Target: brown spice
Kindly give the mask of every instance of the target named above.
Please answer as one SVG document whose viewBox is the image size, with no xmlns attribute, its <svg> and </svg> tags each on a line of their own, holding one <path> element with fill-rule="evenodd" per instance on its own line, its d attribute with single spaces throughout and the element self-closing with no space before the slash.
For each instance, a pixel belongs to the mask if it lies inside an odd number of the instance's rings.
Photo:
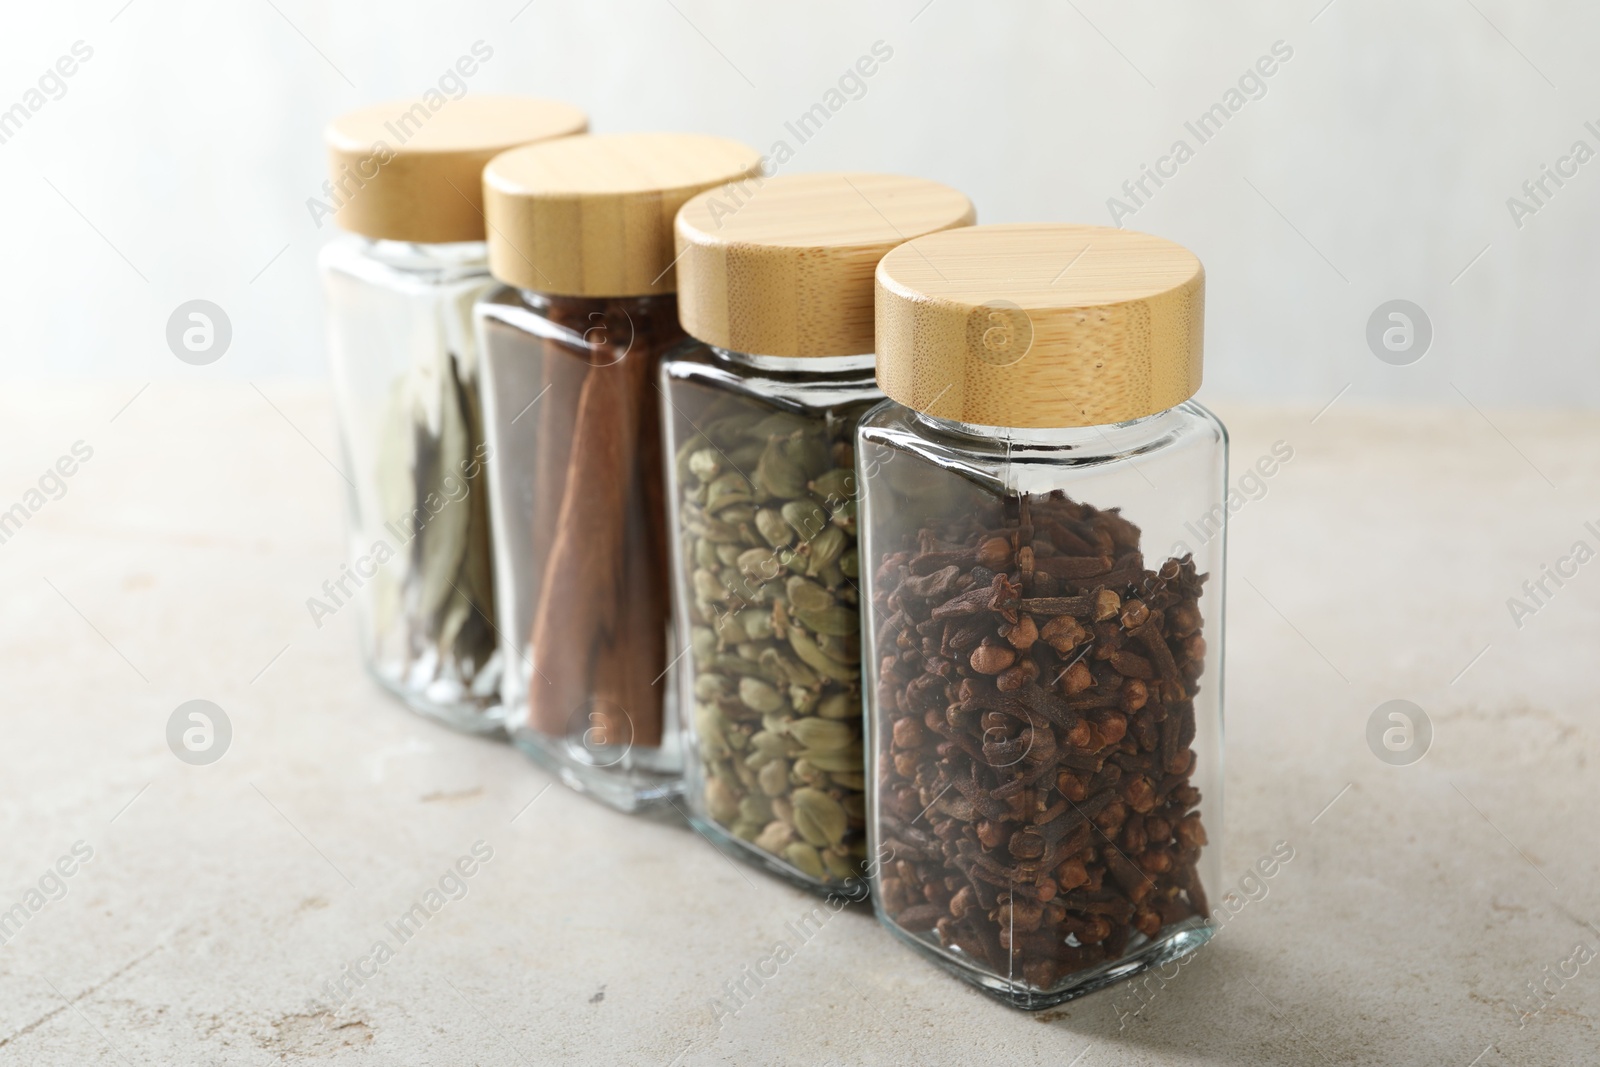
<svg viewBox="0 0 1600 1067">
<path fill-rule="evenodd" d="M 888 554 L 876 568 L 873 617 L 880 657 L 875 720 L 880 733 L 880 843 L 898 858 L 879 886 L 886 914 L 910 932 L 928 932 L 999 974 L 1022 973 L 1031 984 L 1048 988 L 1070 973 L 1120 957 L 1135 936 L 1156 937 L 1164 925 L 1209 911 L 1195 868 L 1205 839 L 1193 786 L 1196 682 L 1204 662 L 1198 605 L 1204 579 L 1188 556 L 1145 570 L 1138 528 L 1115 512 L 1075 502 L 1058 493 L 1005 500 L 1008 515 L 968 516 L 919 531 L 912 548 Z"/>
<path fill-rule="evenodd" d="M 535 526 L 526 569 L 539 588 L 530 641 L 533 671 L 527 687 L 531 728 L 549 736 L 586 735 L 586 744 L 659 746 L 662 736 L 668 615 L 666 527 L 656 378 L 662 354 L 683 337 L 673 297 L 614 299 L 551 297 L 542 307 L 545 318 L 568 336 L 541 337 L 494 320 L 488 323 L 486 344 L 494 358 L 537 361 L 547 390 L 538 397 L 541 419 L 537 454 L 521 460 L 529 464 Z"/>
</svg>

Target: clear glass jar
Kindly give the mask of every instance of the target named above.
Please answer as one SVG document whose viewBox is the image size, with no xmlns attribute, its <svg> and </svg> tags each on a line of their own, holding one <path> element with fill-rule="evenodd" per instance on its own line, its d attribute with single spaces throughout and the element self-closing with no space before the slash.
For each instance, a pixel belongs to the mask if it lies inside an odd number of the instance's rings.
<svg viewBox="0 0 1600 1067">
<path fill-rule="evenodd" d="M 508 727 L 517 745 L 568 785 L 622 810 L 671 812 L 682 789 L 681 737 L 669 673 L 675 655 L 669 608 L 669 542 L 659 376 L 662 358 L 686 336 L 680 323 L 671 226 L 677 208 L 702 190 L 759 173 L 759 153 L 739 143 L 706 135 L 651 133 L 566 138 L 501 154 L 485 167 L 483 183 L 491 270 L 506 286 L 480 300 L 475 321 L 483 352 L 488 437 L 496 458 L 491 470 Z"/>
<path fill-rule="evenodd" d="M 674 353 L 663 365 L 672 507 L 676 621 L 690 648 L 678 664 L 678 700 L 686 712 L 685 775 L 689 819 L 713 844 L 811 890 L 865 897 L 865 770 L 860 710 L 859 572 L 854 475 L 854 434 L 861 415 L 883 398 L 873 376 L 874 356 L 784 357 L 746 355 L 695 341 Z"/>
<path fill-rule="evenodd" d="M 349 566 L 322 591 L 335 610 L 356 601 L 364 662 L 374 677 L 412 708 L 467 731 L 498 731 L 501 660 L 494 632 L 494 592 L 484 460 L 487 455 L 478 390 L 478 361 L 469 312 L 475 299 L 492 285 L 483 241 L 430 244 L 370 239 L 350 234 L 326 245 L 319 258 L 328 308 L 328 337 L 348 494 Z"/>
<path fill-rule="evenodd" d="M 860 429 L 861 503 L 868 625 L 871 841 L 878 916 L 898 937 L 958 975 L 1022 1008 L 1045 1008 L 1192 951 L 1211 937 L 1206 887 L 1220 885 L 1220 851 L 1206 839 L 1221 830 L 1223 535 L 1196 537 L 1226 493 L 1226 431 L 1196 402 L 1121 424 L 1035 431 L 972 425 L 921 415 L 890 400 L 867 416 Z"/>
<path fill-rule="evenodd" d="M 869 839 L 877 916 L 898 938 L 948 970 L 1017 1008 L 1047 1008 L 1195 950 L 1213 933 L 1206 888 L 1218 886 L 1221 823 L 1223 536 L 1214 519 L 1226 509 L 1227 434 L 1218 420 L 1191 399 L 1201 384 L 1205 275 L 1199 260 L 1181 245 L 1132 231 L 1065 224 L 1010 224 L 960 229 L 915 240 L 884 257 L 877 271 L 878 379 L 890 399 L 864 417 L 858 436 L 870 758 Z"/>
<path fill-rule="evenodd" d="M 626 811 L 668 806 L 681 789 L 681 748 L 669 679 L 668 541 L 657 380 L 663 353 L 682 339 L 675 294 L 612 298 L 549 296 L 504 286 L 480 300 L 475 314 L 483 357 L 485 416 L 493 456 L 490 477 L 507 729 L 519 747 L 570 786 Z"/>
</svg>

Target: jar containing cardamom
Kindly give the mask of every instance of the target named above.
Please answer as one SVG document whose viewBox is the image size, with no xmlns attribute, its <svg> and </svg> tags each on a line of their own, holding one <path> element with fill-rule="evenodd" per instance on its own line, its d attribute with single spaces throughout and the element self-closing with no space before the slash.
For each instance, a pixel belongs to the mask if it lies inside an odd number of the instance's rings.
<svg viewBox="0 0 1600 1067">
<path fill-rule="evenodd" d="M 490 483 L 507 726 L 519 746 L 570 786 L 623 810 L 670 808 L 681 791 L 681 746 L 668 672 L 672 660 L 668 588 L 668 540 L 657 377 L 664 352 L 684 337 L 678 319 L 672 223 L 679 206 L 704 189 L 759 173 L 759 154 L 735 141 L 702 135 L 647 133 L 570 138 L 507 152 L 483 172 L 491 271 L 504 284 L 478 301 L 475 320 L 483 356 L 486 436 L 494 454 Z"/>
<path fill-rule="evenodd" d="M 874 379 L 872 347 L 873 270 L 884 254 L 907 238 L 973 221 L 968 198 L 935 182 L 892 175 L 833 173 L 783 176 L 709 190 L 685 204 L 676 219 L 681 320 L 691 338 L 661 368 L 671 482 L 676 619 L 685 650 L 676 670 L 684 716 L 686 796 L 691 823 L 721 849 L 815 891 L 865 896 L 865 761 L 861 723 L 857 525 L 854 477 L 854 433 L 861 414 L 884 398 Z"/>
<path fill-rule="evenodd" d="M 549 100 L 470 95 L 455 100 L 434 99 L 396 101 L 341 115 L 325 131 L 331 174 L 312 212 L 328 212 L 348 234 L 324 247 L 320 265 L 327 303 L 327 334 L 343 452 L 342 475 L 348 487 L 347 564 L 309 603 L 315 622 L 356 602 L 363 658 L 372 675 L 413 709 L 470 731 L 499 731 L 501 658 L 494 633 L 494 601 L 479 368 L 470 311 L 475 298 L 494 284 L 487 266 L 480 172 L 491 157 L 510 147 L 584 131 L 588 120 L 579 109 Z"/>
<path fill-rule="evenodd" d="M 1196 950 L 1213 932 L 1205 888 L 1218 885 L 1221 818 L 1222 637 L 1226 430 L 1192 398 L 1201 381 L 1204 274 L 1195 255 L 1165 240 L 1128 231 L 1063 224 L 970 227 L 917 239 L 886 255 L 877 271 L 878 380 L 890 399 L 863 418 L 858 434 L 870 761 L 869 837 L 878 917 L 897 937 L 956 974 L 1015 1006 L 1034 1010 L 1056 1004 Z"/>
</svg>

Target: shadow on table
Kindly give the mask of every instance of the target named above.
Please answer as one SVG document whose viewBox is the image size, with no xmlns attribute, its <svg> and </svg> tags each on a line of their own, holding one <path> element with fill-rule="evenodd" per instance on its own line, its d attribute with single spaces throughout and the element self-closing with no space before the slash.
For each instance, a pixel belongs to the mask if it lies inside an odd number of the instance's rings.
<svg viewBox="0 0 1600 1067">
<path fill-rule="evenodd" d="M 1116 1046 L 1176 1055 L 1181 1062 L 1299 1067 L 1324 1063 L 1384 1062 L 1381 1047 L 1370 1040 L 1350 1047 L 1343 1035 L 1360 1032 L 1353 1024 L 1362 1010 L 1331 981 L 1308 980 L 1303 973 L 1296 976 L 1296 987 L 1317 989 L 1316 999 L 1291 999 L 1275 990 L 1276 984 L 1242 942 L 1229 942 L 1225 936 L 1206 945 L 1181 965 L 1172 963 L 1063 1006 L 1033 1015 L 1034 1020 L 1091 1040 L 1096 1052 L 1087 1063 L 1116 1063 Z M 1296 962 L 1302 967 L 1318 967 L 1318 959 L 1309 954 Z"/>
</svg>

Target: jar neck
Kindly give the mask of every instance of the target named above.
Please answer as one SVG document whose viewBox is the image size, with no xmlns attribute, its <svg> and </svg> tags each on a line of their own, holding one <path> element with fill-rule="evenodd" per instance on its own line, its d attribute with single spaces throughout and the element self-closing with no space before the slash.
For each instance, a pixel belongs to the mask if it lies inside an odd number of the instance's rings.
<svg viewBox="0 0 1600 1067">
<path fill-rule="evenodd" d="M 556 307 L 592 306 L 598 309 L 609 306 L 620 306 L 626 309 L 654 310 L 669 307 L 675 308 L 677 294 L 673 292 L 658 294 L 619 296 L 573 295 L 545 293 L 519 287 L 516 291 L 525 305 L 539 314 L 547 315 Z"/>
<path fill-rule="evenodd" d="M 941 436 L 970 439 L 976 442 L 1003 442 L 1011 446 L 1103 450 L 1135 447 L 1167 432 L 1178 417 L 1179 406 L 1129 421 L 1099 425 L 1072 427 L 1024 428 L 990 426 L 947 419 L 907 409 L 913 422 Z"/>
<path fill-rule="evenodd" d="M 400 270 L 419 271 L 482 271 L 487 269 L 487 244 L 483 241 L 432 243 L 398 241 L 358 236 L 356 239 L 367 256 L 387 266 Z"/>
<path fill-rule="evenodd" d="M 804 374 L 832 377 L 873 370 L 877 359 L 873 353 L 836 356 L 808 357 L 773 356 L 738 352 L 713 345 L 706 346 L 717 360 L 731 365 L 760 371 L 765 373 Z"/>
</svg>

